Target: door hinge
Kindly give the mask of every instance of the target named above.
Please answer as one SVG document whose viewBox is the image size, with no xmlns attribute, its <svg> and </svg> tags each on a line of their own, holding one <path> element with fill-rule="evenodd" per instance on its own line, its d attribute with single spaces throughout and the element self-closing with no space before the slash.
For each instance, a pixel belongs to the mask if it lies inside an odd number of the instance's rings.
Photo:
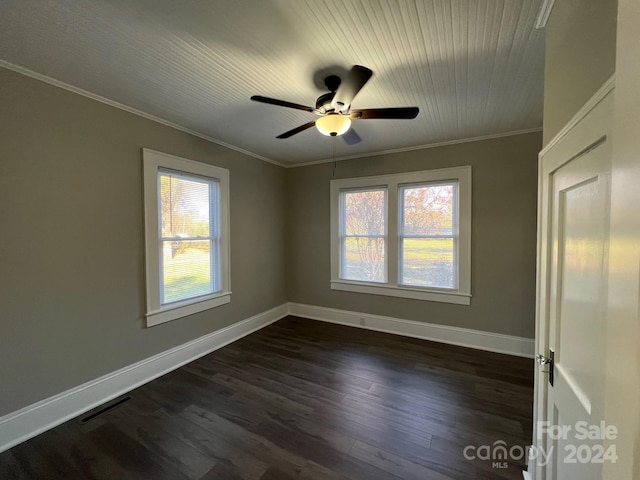
<svg viewBox="0 0 640 480">
<path fill-rule="evenodd" d="M 554 383 L 554 351 L 549 349 L 549 355 L 548 357 L 541 354 L 537 354 L 535 359 L 537 364 L 541 366 L 548 365 L 549 369 L 545 371 L 543 369 L 543 373 L 549 373 L 549 382 L 552 387 Z"/>
</svg>

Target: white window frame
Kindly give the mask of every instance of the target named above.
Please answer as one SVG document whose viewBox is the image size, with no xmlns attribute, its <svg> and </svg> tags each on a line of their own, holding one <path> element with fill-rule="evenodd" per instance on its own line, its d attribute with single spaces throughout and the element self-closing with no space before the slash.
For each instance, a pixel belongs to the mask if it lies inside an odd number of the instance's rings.
<svg viewBox="0 0 640 480">
<path fill-rule="evenodd" d="M 331 289 L 343 291 L 466 305 L 470 305 L 471 291 L 471 192 L 472 170 L 470 165 L 450 168 L 387 175 L 330 180 L 331 233 Z M 399 197 L 400 187 L 405 186 L 442 182 L 453 181 L 457 182 L 457 243 L 457 288 L 440 288 L 403 285 L 399 282 L 400 268 L 400 209 L 403 203 Z M 387 237 L 385 257 L 387 283 L 346 280 L 340 278 L 341 235 L 341 191 L 382 188 L 387 188 Z"/>
<path fill-rule="evenodd" d="M 226 169 L 143 148 L 143 155 L 145 234 L 146 294 L 146 326 L 150 327 L 229 303 L 231 299 L 229 258 L 230 254 L 229 209 L 229 171 Z M 164 304 L 161 303 L 161 268 L 162 242 L 160 201 L 158 174 L 167 170 L 187 176 L 204 177 L 218 182 L 219 194 L 219 252 L 220 268 L 219 272 L 211 271 L 212 275 L 218 275 L 220 289 L 214 293 Z"/>
</svg>

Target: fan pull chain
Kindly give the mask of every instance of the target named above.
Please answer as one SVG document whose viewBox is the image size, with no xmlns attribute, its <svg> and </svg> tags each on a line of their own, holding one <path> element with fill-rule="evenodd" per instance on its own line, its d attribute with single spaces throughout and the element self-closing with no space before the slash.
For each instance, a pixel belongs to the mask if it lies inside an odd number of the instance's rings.
<svg viewBox="0 0 640 480">
<path fill-rule="evenodd" d="M 334 163 L 333 167 L 332 178 L 335 178 L 335 174 L 337 165 L 336 156 L 336 138 L 338 138 L 334 136 L 332 139 L 333 157 Z"/>
</svg>

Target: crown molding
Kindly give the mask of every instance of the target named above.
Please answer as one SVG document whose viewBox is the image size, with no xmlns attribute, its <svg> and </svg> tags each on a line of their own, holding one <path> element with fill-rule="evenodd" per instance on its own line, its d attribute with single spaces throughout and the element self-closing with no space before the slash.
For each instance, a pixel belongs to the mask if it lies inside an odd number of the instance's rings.
<svg viewBox="0 0 640 480">
<path fill-rule="evenodd" d="M 0 67 L 4 68 L 43 82 L 83 96 L 99 102 L 155 122 L 175 129 L 224 147 L 280 167 L 285 167 L 285 165 L 279 162 L 246 150 L 193 130 L 189 129 L 177 124 L 156 116 L 93 93 L 28 69 L 2 60 L 0 60 Z"/>
<path fill-rule="evenodd" d="M 339 157 L 334 159 L 332 158 L 290 165 L 285 165 L 285 168 L 295 168 L 325 163 L 330 163 L 347 160 L 391 154 L 400 153 L 411 151 L 427 149 L 486 140 L 533 133 L 542 131 L 542 126 L 533 128 L 501 133 L 446 141 L 396 149 Z"/>
<path fill-rule="evenodd" d="M 548 21 L 555 3 L 555 0 L 544 0 L 540 8 L 539 14 L 536 19 L 535 28 L 538 29 L 542 29 L 546 27 Z"/>
</svg>

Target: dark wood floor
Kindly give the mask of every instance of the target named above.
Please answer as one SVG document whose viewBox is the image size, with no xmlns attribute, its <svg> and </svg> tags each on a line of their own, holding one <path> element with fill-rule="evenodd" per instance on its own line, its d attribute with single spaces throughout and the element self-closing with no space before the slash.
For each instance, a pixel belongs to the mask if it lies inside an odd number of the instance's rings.
<svg viewBox="0 0 640 480">
<path fill-rule="evenodd" d="M 131 399 L 83 424 L 74 419 L 0 455 L 0 479 L 206 479 L 210 480 L 429 479 L 522 479 L 522 462 L 509 462 L 508 468 L 492 468 L 492 461 L 466 460 L 462 454 L 466 445 L 490 445 L 502 439 L 510 446 L 531 443 L 533 364 L 530 360 L 308 320 L 289 317 L 130 392 Z"/>
</svg>

